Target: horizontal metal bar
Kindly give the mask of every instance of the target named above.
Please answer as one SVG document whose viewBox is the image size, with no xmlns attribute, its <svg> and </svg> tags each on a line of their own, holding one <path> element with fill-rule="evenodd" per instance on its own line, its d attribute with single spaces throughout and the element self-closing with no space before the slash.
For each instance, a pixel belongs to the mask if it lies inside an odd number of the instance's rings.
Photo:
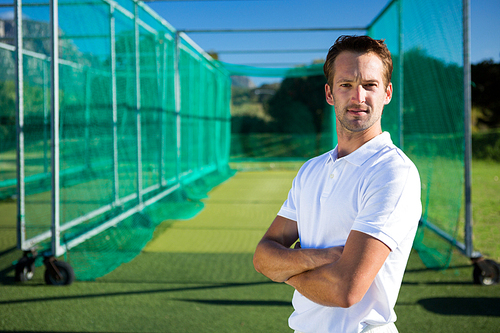
<svg viewBox="0 0 500 333">
<path fill-rule="evenodd" d="M 61 232 L 69 229 L 95 217 L 105 213 L 109 211 L 114 208 L 115 205 L 111 204 L 110 204 L 103 206 L 93 211 L 79 217 L 68 222 L 63 224 L 60 228 Z"/>
<path fill-rule="evenodd" d="M 245 29 L 179 29 L 178 32 L 191 33 L 254 33 L 277 32 L 316 32 L 339 31 L 365 31 L 368 29 L 365 27 L 332 27 L 330 28 L 326 27 L 324 28 L 265 28 L 257 29 L 259 28 L 251 29 L 253 28 Z"/>
<path fill-rule="evenodd" d="M 25 240 L 23 244 L 25 246 L 20 249 L 26 252 L 34 247 L 39 243 L 51 237 L 52 233 L 50 229 L 49 230 L 42 233 L 32 238 Z"/>
<path fill-rule="evenodd" d="M 176 185 L 146 201 L 123 213 L 101 225 L 78 237 L 66 243 L 64 247 L 68 250 L 78 245 L 96 235 L 113 226 L 114 226 L 125 219 L 142 210 L 146 207 L 158 201 L 176 190 L 180 188 L 180 184 L 176 184 Z"/>
<path fill-rule="evenodd" d="M 1 43 L 0 41 L 0 48 L 1 48 L 11 51 L 15 51 L 16 49 L 16 47 L 12 45 L 4 43 Z M 11 38 L 12 40 L 15 38 Z M 23 51 L 24 52 L 25 52 L 24 48 Z"/>
<path fill-rule="evenodd" d="M 239 65 L 254 67 L 282 67 L 286 68 L 300 66 L 307 66 L 307 64 L 303 63 L 291 62 L 287 62 L 289 63 L 250 63 L 236 64 Z"/>
<path fill-rule="evenodd" d="M 326 54 L 327 49 L 283 49 L 279 50 L 220 50 L 210 51 L 212 54 L 212 52 L 218 54 L 250 54 L 271 53 L 314 53 L 325 52 Z"/>
<path fill-rule="evenodd" d="M 116 206 L 116 204 L 108 204 L 75 219 L 67 222 L 61 225 L 60 230 L 65 231 L 80 224 L 85 222 L 90 219 L 106 212 L 110 210 Z M 52 233 L 50 229 L 36 236 L 25 241 L 26 246 L 20 250 L 28 251 L 29 250 L 39 243 L 51 237 Z M 125 203 L 135 199 L 137 196 L 136 192 L 125 197 L 120 199 L 120 203 Z M 150 192 L 159 188 L 159 185 L 153 185 L 141 191 L 141 194 L 146 194 Z M 177 181 L 177 177 L 172 177 L 166 181 L 168 183 L 173 183 Z M 46 178 L 48 174 L 43 174 Z"/>
<path fill-rule="evenodd" d="M 439 236 L 454 246 L 464 255 L 466 255 L 466 248 L 465 244 L 457 240 L 447 233 L 429 221 L 425 220 L 421 220 L 422 225 L 432 231 Z M 482 257 L 481 253 L 477 251 L 473 251 L 472 254 L 471 258 L 477 258 Z"/>
</svg>

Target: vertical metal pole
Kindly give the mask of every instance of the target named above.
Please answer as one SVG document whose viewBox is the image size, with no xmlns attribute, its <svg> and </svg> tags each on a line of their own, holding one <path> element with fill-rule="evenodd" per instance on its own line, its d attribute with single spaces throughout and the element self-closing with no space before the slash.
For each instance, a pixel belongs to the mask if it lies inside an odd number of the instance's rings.
<svg viewBox="0 0 500 333">
<path fill-rule="evenodd" d="M 177 182 L 180 183 L 181 165 L 181 114 L 180 116 L 181 108 L 181 96 L 180 73 L 179 67 L 180 57 L 180 39 L 179 32 L 176 32 L 175 46 L 174 63 L 174 80 L 175 102 L 176 124 L 176 142 L 177 146 L 176 163 L 176 172 Z"/>
<path fill-rule="evenodd" d="M 22 0 L 15 0 L 15 16 L 16 32 L 15 37 L 16 55 L 16 144 L 17 184 L 17 245 L 19 249 L 26 250 L 24 243 L 26 236 L 25 211 L 25 185 L 24 181 L 25 175 L 24 152 L 24 104 L 23 81 L 23 44 L 22 21 Z"/>
<path fill-rule="evenodd" d="M 221 113 L 222 125 L 224 132 L 224 143 L 223 150 L 221 154 L 224 163 L 226 164 L 229 162 L 231 142 L 231 122 L 230 109 L 229 111 L 231 100 L 231 85 L 228 78 L 224 78 L 222 89 L 223 89 L 222 111 Z M 221 142 L 221 147 L 223 144 Z"/>
<path fill-rule="evenodd" d="M 204 140 L 204 130 L 206 126 L 209 122 L 208 115 L 206 111 L 208 107 L 205 103 L 200 103 L 198 98 L 197 112 L 198 111 L 198 132 L 194 134 L 199 136 L 197 141 L 198 150 L 197 169 L 200 170 L 203 165 L 203 155 L 207 153 L 205 150 L 207 145 L 203 145 Z M 203 63 L 203 59 L 198 63 L 199 73 L 199 80 L 197 83 L 194 79 L 192 84 L 198 84 L 199 93 L 198 97 L 202 97 L 204 101 L 207 100 L 207 96 L 206 92 L 207 86 L 206 72 Z"/>
<path fill-rule="evenodd" d="M 48 175 L 49 169 L 49 161 L 48 152 L 49 148 L 48 144 L 49 140 L 48 130 L 47 129 L 50 123 L 49 116 L 49 108 L 48 106 L 50 98 L 49 97 L 49 83 L 47 66 L 49 62 L 47 59 L 44 59 L 42 64 L 43 86 L 43 110 L 44 114 L 43 123 L 43 143 L 44 155 L 43 159 L 44 161 L 44 173 Z"/>
<path fill-rule="evenodd" d="M 187 151 L 191 152 L 188 154 L 186 154 L 185 158 L 187 161 L 187 169 L 192 171 L 193 167 L 192 163 L 193 157 L 194 141 L 193 137 L 194 119 L 193 111 L 196 107 L 195 103 L 193 103 L 192 94 L 195 90 L 195 88 L 193 85 L 193 60 L 192 56 L 189 60 L 189 67 L 184 68 L 188 68 L 188 73 L 185 73 L 186 77 L 187 77 L 186 82 L 187 88 L 186 93 L 188 97 L 189 105 L 184 107 L 185 111 L 187 108 L 188 112 L 186 113 L 188 126 L 185 130 L 187 132 L 186 137 L 189 139 L 183 143 L 186 148 L 186 152 Z"/>
<path fill-rule="evenodd" d="M 225 123 L 225 134 L 226 143 L 224 155 L 224 162 L 227 164 L 229 160 L 231 148 L 231 116 L 230 112 L 231 96 L 231 82 L 229 77 L 225 80 L 226 90 L 225 88 L 226 94 L 224 101 Z M 335 138 L 335 128 L 332 128 L 332 133 Z M 333 106 L 332 109 L 333 112 Z"/>
<path fill-rule="evenodd" d="M 222 101 L 223 91 L 221 85 L 223 79 L 223 75 L 215 75 L 216 80 L 215 87 L 216 87 L 215 92 L 216 92 L 215 97 L 215 101 L 214 105 L 215 105 L 213 117 L 214 117 L 213 123 L 214 123 L 213 129 L 215 132 L 213 136 L 215 137 L 215 141 L 213 146 L 214 148 L 214 154 L 216 167 L 217 171 L 221 171 L 221 163 L 220 165 L 222 154 L 221 156 L 221 151 L 220 147 L 222 138 L 221 128 L 222 122 L 222 108 L 223 104 Z"/>
<path fill-rule="evenodd" d="M 163 64 L 162 59 L 160 48 L 163 42 L 161 35 L 157 35 L 155 38 L 155 49 L 156 71 L 156 77 L 158 97 L 156 110 L 157 120 L 158 118 L 157 126 L 158 134 L 157 148 L 160 151 L 157 151 L 158 163 L 158 182 L 161 187 L 164 179 L 163 172 L 163 160 L 164 158 L 162 146 L 163 140 L 163 134 L 164 112 L 164 105 L 163 82 L 161 74 L 162 64 Z"/>
<path fill-rule="evenodd" d="M 90 69 L 86 68 L 85 71 L 85 112 L 84 117 L 85 115 L 84 132 L 84 160 L 86 168 L 91 169 L 90 136 L 90 114 L 91 92 L 91 76 Z"/>
<path fill-rule="evenodd" d="M 161 149 L 160 158 L 160 176 L 161 186 L 166 186 L 167 184 L 165 175 L 166 173 L 166 152 L 167 122 L 167 115 L 166 113 L 167 109 L 166 105 L 167 99 L 167 54 L 168 50 L 167 47 L 167 43 L 164 37 L 162 37 L 163 44 L 162 55 L 162 61 L 161 72 L 162 76 L 161 93 L 161 106 L 160 108 L 161 112 L 160 151 Z"/>
<path fill-rule="evenodd" d="M 140 75 L 140 71 L 139 28 L 139 7 L 137 2 L 134 2 L 134 26 L 135 58 L 136 98 L 136 127 L 137 139 L 136 137 L 137 145 L 137 193 L 138 203 L 142 204 L 142 145 L 141 118 L 141 94 Z"/>
<path fill-rule="evenodd" d="M 116 50 L 115 27 L 115 18 L 114 13 L 115 7 L 114 3 L 110 3 L 110 37 L 111 77 L 111 87 L 112 109 L 112 134 L 113 156 L 113 190 L 112 194 L 115 205 L 120 205 L 119 190 L 119 181 L 118 158 L 118 132 L 117 125 L 118 121 L 117 116 L 117 94 L 116 71 Z"/>
<path fill-rule="evenodd" d="M 463 84 L 464 96 L 464 139 L 465 143 L 464 160 L 465 195 L 465 248 L 466 256 L 472 258 L 473 249 L 472 232 L 472 213 L 471 190 L 471 159 L 472 153 L 471 130 L 471 89 L 470 84 L 471 80 L 470 63 L 470 14 L 469 0 L 463 0 L 463 32 L 464 80 Z"/>
<path fill-rule="evenodd" d="M 398 23 L 399 39 L 398 43 L 399 53 L 399 61 L 398 66 L 399 78 L 398 87 L 399 117 L 399 146 L 402 150 L 404 147 L 404 124 L 403 120 L 404 114 L 403 115 L 404 105 L 404 50 L 403 11 L 403 0 L 398 1 L 399 12 Z"/>
<path fill-rule="evenodd" d="M 52 225 L 51 229 L 52 233 L 52 254 L 56 257 L 60 255 L 60 225 L 60 162 L 59 158 L 60 146 L 59 99 L 59 67 L 58 14 L 58 0 L 50 0 L 50 15 L 51 37 L 51 139 L 52 181 Z"/>
</svg>

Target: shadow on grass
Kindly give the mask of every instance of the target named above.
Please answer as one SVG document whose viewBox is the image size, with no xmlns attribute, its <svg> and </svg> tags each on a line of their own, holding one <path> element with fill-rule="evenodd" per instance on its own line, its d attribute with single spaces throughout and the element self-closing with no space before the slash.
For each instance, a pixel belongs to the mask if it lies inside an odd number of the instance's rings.
<svg viewBox="0 0 500 333">
<path fill-rule="evenodd" d="M 456 285 L 460 286 L 473 285 L 473 283 L 472 279 L 469 281 L 441 281 L 421 282 L 417 282 L 403 281 L 402 283 L 403 285 L 414 286 L 419 285 L 440 286 L 447 286 Z"/>
<path fill-rule="evenodd" d="M 20 259 L 22 256 L 22 252 L 18 250 L 16 246 L 11 247 L 0 252 L 0 285 L 10 285 L 15 283 L 14 276 L 7 276 L 14 271 L 15 267 L 13 264 L 14 261 Z"/>
<path fill-rule="evenodd" d="M 405 274 L 412 273 L 431 272 L 435 272 L 442 271 L 444 270 L 440 268 L 424 267 L 423 268 L 405 269 Z M 471 264 L 467 265 L 467 264 L 463 265 L 451 265 L 447 268 L 445 269 L 460 269 L 471 268 L 474 266 Z"/>
<path fill-rule="evenodd" d="M 33 333 L 54 333 L 54 331 L 28 331 L 24 330 L 20 331 L 4 331 L 0 330 L 0 333 Z M 85 332 L 88 333 L 90 332 L 88 331 L 81 331 L 81 333 Z M 74 333 L 78 333 L 80 332 L 72 331 L 70 332 Z"/>
<path fill-rule="evenodd" d="M 465 316 L 481 316 L 500 317 L 500 298 L 494 297 L 480 297 L 476 298 L 466 297 L 440 297 L 438 298 L 428 298 L 419 300 L 418 303 L 428 311 L 442 315 L 450 315 L 454 316 L 458 315 Z"/>
<path fill-rule="evenodd" d="M 211 305 L 234 306 L 286 306 L 291 307 L 292 305 L 291 301 L 285 302 L 287 301 L 276 301 L 268 300 L 270 301 L 258 300 L 223 300 L 217 299 L 219 300 L 197 299 L 175 299 L 178 301 L 206 304 Z"/>
<path fill-rule="evenodd" d="M 30 303 L 44 301 L 64 301 L 76 299 L 83 299 L 118 296 L 133 295 L 143 295 L 161 293 L 166 293 L 187 291 L 217 289 L 250 286 L 275 283 L 271 281 L 266 281 L 262 282 L 234 283 L 223 283 L 200 286 L 195 286 L 175 288 L 167 288 L 147 290 L 139 290 L 118 292 L 100 293 L 81 295 L 61 296 L 47 297 L 31 298 L 0 301 L 0 305 L 9 304 L 15 304 Z"/>
</svg>

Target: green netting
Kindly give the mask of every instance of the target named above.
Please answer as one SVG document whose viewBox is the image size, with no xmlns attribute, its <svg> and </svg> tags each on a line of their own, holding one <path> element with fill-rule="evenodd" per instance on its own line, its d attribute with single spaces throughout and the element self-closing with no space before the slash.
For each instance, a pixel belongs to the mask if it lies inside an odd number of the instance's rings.
<svg viewBox="0 0 500 333">
<path fill-rule="evenodd" d="M 290 68 L 266 68 L 242 65 L 232 64 L 223 62 L 219 62 L 233 75 L 244 76 L 269 77 L 284 77 L 289 78 L 296 77 L 319 76 L 323 76 L 323 65 L 322 63 Z"/>
<path fill-rule="evenodd" d="M 449 264 L 454 244 L 458 237 L 457 228 L 462 201 L 464 170 L 463 28 L 461 0 L 445 1 L 434 1 L 396 0 L 389 3 L 367 28 L 367 34 L 377 39 L 384 39 L 392 54 L 394 63 L 393 80 L 394 96 L 391 102 L 384 110 L 382 126 L 385 131 L 389 131 L 394 142 L 403 148 L 419 169 L 422 182 L 423 218 L 414 246 L 428 267 L 445 268 Z M 254 68 L 224 64 L 232 74 L 261 77 L 274 76 L 286 77 L 269 98 L 245 96 L 237 89 L 233 89 L 233 105 L 235 110 L 243 110 L 238 115 L 233 112 L 232 143 L 231 158 L 235 161 L 260 158 L 274 159 L 307 158 L 332 148 L 335 143 L 331 135 L 334 131 L 332 117 L 326 104 L 315 104 L 311 101 L 324 101 L 322 85 L 326 82 L 318 74 L 320 65 L 290 69 L 280 69 Z M 248 104 L 262 102 L 264 117 L 256 112 L 250 113 L 240 106 L 245 98 Z"/>
<path fill-rule="evenodd" d="M 23 136 L 24 196 L 17 199 L 24 203 L 24 214 L 20 215 L 21 248 L 38 247 L 41 251 L 59 248 L 69 258 L 79 279 L 95 279 L 137 255 L 152 235 L 155 227 L 165 219 L 189 218 L 203 207 L 199 201 L 209 189 L 229 176 L 228 162 L 273 161 L 304 160 L 333 148 L 336 143 L 333 110 L 324 100 L 324 79 L 320 64 L 293 68 L 270 69 L 235 65 L 214 61 L 184 34 L 180 34 L 145 5 L 128 0 L 113 1 L 59 1 L 59 100 L 60 104 L 59 127 L 60 196 L 57 201 L 60 215 L 60 241 L 51 245 L 52 193 L 51 90 L 49 4 L 23 0 L 23 37 Z M 462 1 L 394 0 L 367 28 L 367 35 L 385 39 L 394 57 L 394 99 L 384 110 L 383 127 L 416 163 L 422 179 L 422 198 L 424 213 L 415 246 L 427 267 L 447 267 L 454 244 L 443 239 L 443 234 L 456 241 L 463 186 L 463 96 Z M 16 188 L 15 51 L 12 32 L 0 46 L 0 97 L 1 109 L 0 153 L 1 157 L 0 192 L 3 197 L 14 196 Z M 230 86 L 230 75 L 283 78 L 282 82 L 247 91 Z M 6 31 L 15 31 L 13 21 L 5 20 Z M 231 95 L 233 117 L 229 114 Z"/>
<path fill-rule="evenodd" d="M 151 238 L 156 226 L 164 220 L 191 217 L 202 208 L 200 201 L 211 188 L 231 175 L 229 167 L 230 113 L 230 80 L 229 73 L 184 35 L 180 34 L 145 5 L 127 0 L 117 2 L 66 0 L 59 2 L 59 137 L 51 141 L 51 117 L 52 113 L 51 92 L 49 2 L 32 6 L 30 1 L 23 1 L 23 14 L 31 19 L 23 20 L 23 75 L 18 78 L 24 88 L 24 110 L 20 110 L 24 124 L 21 133 L 25 141 L 17 150 L 25 154 L 19 163 L 25 167 L 20 179 L 24 182 L 25 196 L 18 198 L 25 208 L 18 222 L 20 227 L 19 246 L 23 251 L 35 247 L 40 251 L 58 255 L 62 253 L 69 259 L 79 280 L 95 279 L 136 256 Z M 2 171 L 0 181 L 2 197 L 14 196 L 16 183 L 15 66 L 15 48 L 11 44 L 0 44 L 2 72 L 10 74 L 1 78 L 2 94 L 8 95 L 10 104 L 0 109 L 2 119 L 1 146 Z M 60 166 L 58 191 L 52 186 L 53 170 L 51 158 L 54 151 Z M 58 221 L 60 232 L 51 233 L 53 206 L 60 215 Z M 11 26 L 12 38 L 15 32 L 13 19 L 4 23 Z M 59 151 L 52 149 L 58 145 Z"/>
<path fill-rule="evenodd" d="M 436 231 L 445 233 L 455 240 L 458 235 L 457 229 L 462 200 L 464 172 L 464 153 L 463 36 L 462 1 L 455 1 L 408 1 L 394 2 L 389 14 L 394 17 L 399 13 L 401 29 L 401 46 L 397 45 L 403 56 L 398 58 L 398 64 L 401 70 L 403 95 L 402 109 L 402 145 L 405 151 L 416 164 L 419 169 L 422 183 L 423 222 L 414 245 L 427 267 L 447 267 L 450 261 L 453 248 L 453 244 L 438 236 Z M 372 25 L 374 35 L 381 36 L 384 23 L 381 19 Z"/>
</svg>

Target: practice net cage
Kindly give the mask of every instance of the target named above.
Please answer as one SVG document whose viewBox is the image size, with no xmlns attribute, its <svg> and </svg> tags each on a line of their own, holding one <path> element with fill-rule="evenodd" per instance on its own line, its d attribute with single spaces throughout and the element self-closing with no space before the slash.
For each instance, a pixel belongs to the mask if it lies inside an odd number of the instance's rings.
<svg viewBox="0 0 500 333">
<path fill-rule="evenodd" d="M 418 167 L 421 176 L 423 213 L 414 246 L 426 266 L 430 268 L 443 269 L 449 265 L 455 248 L 474 261 L 482 255 L 472 249 L 470 203 L 470 111 L 469 8 L 468 1 L 459 0 L 447 1 L 435 1 L 395 0 L 389 2 L 380 14 L 360 33 L 355 30 L 354 34 L 366 34 L 376 39 L 384 39 L 393 57 L 394 69 L 392 79 L 395 93 L 390 104 L 385 107 L 382 119 L 382 129 L 390 133 L 394 143 L 402 148 Z M 245 116 L 233 117 L 232 149 L 231 160 L 240 163 L 244 161 L 300 159 L 309 158 L 331 149 L 335 144 L 335 132 L 334 111 L 324 101 L 322 86 L 326 83 L 320 64 L 285 69 L 252 67 L 232 64 L 224 64 L 231 74 L 260 77 L 284 77 L 281 86 L 268 103 L 268 112 L 279 121 L 270 121 L 262 126 L 255 125 L 256 120 Z M 465 234 L 460 233 L 459 227 L 464 200 L 465 204 Z M 343 29 L 339 29 L 338 36 L 345 34 Z"/>
<path fill-rule="evenodd" d="M 94 280 L 135 257 L 151 238 L 156 227 L 161 221 L 192 217 L 204 206 L 199 200 L 214 186 L 231 176 L 230 161 L 243 169 L 248 161 L 302 161 L 333 148 L 336 144 L 334 110 L 324 102 L 322 63 L 293 68 L 275 69 L 243 66 L 218 62 L 202 50 L 184 33 L 178 31 L 143 3 L 129 0 L 61 0 L 55 7 L 42 0 L 18 1 L 0 7 L 15 14 L 2 20 L 4 33 L 0 45 L 1 91 L 7 98 L 6 107 L 1 109 L 0 155 L 4 161 L 0 178 L 0 192 L 4 199 L 17 193 L 18 219 L 18 247 L 27 253 L 17 264 L 16 276 L 24 280 L 41 260 L 32 250 L 37 249 L 46 259 L 46 282 L 54 284 L 68 283 L 66 266 L 47 259 L 63 256 L 70 259 L 77 280 Z M 481 255 L 473 251 L 466 203 L 466 232 L 464 242 L 458 228 L 465 187 L 467 196 L 470 150 L 466 111 L 470 102 L 468 94 L 468 1 L 393 0 L 363 31 L 372 37 L 385 40 L 393 56 L 394 66 L 393 81 L 395 95 L 384 111 L 382 126 L 417 165 L 421 175 L 423 214 L 414 247 L 428 268 L 447 268 L 455 246 L 471 259 Z M 280 87 L 269 93 L 265 87 L 254 91 L 265 112 L 263 120 L 243 115 L 231 117 L 231 76 L 283 77 Z M 239 102 L 233 88 L 232 106 Z"/>
<path fill-rule="evenodd" d="M 91 280 L 103 275 L 135 257 L 152 237 L 155 227 L 164 220 L 191 217 L 202 208 L 201 198 L 213 187 L 232 175 L 228 166 L 230 131 L 230 78 L 227 71 L 203 51 L 186 35 L 178 32 L 144 4 L 128 0 L 116 1 L 83 1 L 61 0 L 56 7 L 44 2 L 30 0 L 13 4 L 10 9 L 13 14 L 2 21 L 5 34 L 0 48 L 3 73 L 7 73 L 1 83 L 14 100 L 17 87 L 17 108 L 2 109 L 1 155 L 9 162 L 0 182 L 3 198 L 17 194 L 18 208 L 18 247 L 27 253 L 16 265 L 16 280 L 27 279 L 43 256 L 47 269 L 44 280 L 52 284 L 69 284 L 75 277 L 80 280 Z M 54 259 L 63 255 L 72 265 Z"/>
</svg>

